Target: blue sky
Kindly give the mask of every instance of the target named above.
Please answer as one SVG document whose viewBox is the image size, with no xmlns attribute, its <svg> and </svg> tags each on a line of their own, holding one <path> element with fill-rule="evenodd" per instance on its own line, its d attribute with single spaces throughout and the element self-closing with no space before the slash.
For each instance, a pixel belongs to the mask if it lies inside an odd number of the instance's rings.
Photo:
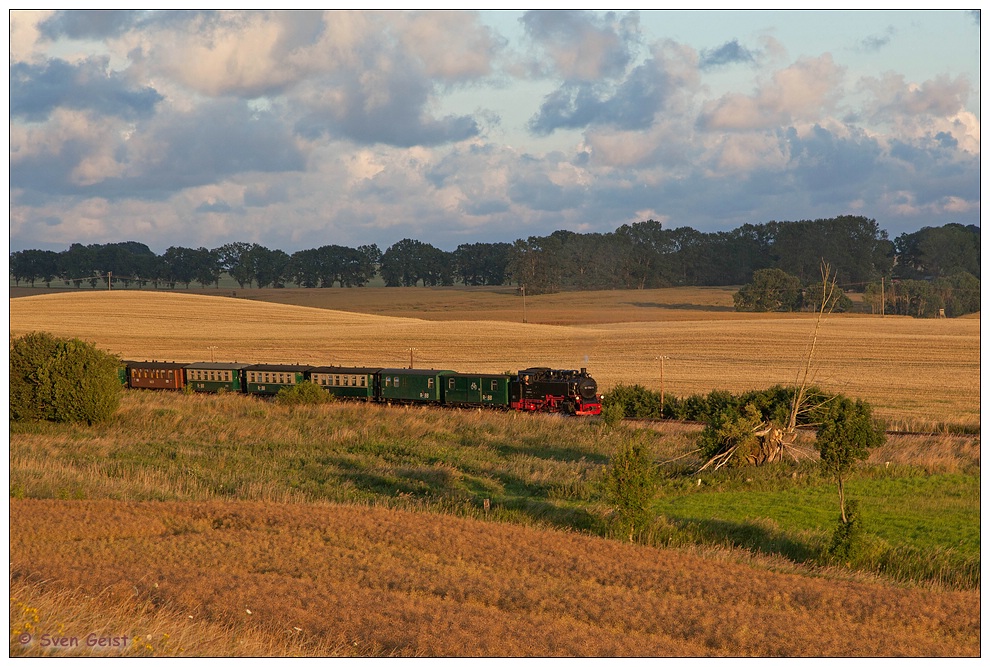
<svg viewBox="0 0 990 667">
<path fill-rule="evenodd" d="M 452 12 L 10 12 L 10 248 L 66 249 L 71 243 L 144 242 L 159 254 L 172 245 L 212 248 L 235 240 L 291 251 L 329 244 L 387 246 L 411 237 L 453 251 L 460 243 L 506 241 L 557 231 L 604 232 L 647 218 L 708 232 L 775 220 L 800 220 L 852 214 L 874 218 L 891 236 L 949 222 L 980 224 L 980 26 L 978 13 L 963 11 L 697 11 Z"/>
</svg>

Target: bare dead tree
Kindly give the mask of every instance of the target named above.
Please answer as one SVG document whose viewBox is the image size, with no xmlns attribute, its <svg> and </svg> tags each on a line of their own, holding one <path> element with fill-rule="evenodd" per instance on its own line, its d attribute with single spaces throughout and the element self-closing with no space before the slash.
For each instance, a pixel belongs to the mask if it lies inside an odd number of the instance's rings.
<svg viewBox="0 0 990 667">
<path fill-rule="evenodd" d="M 809 392 L 817 373 L 817 353 L 820 330 L 826 317 L 832 313 L 840 295 L 835 274 L 828 263 L 823 260 L 821 264 L 821 298 L 814 327 L 807 342 L 804 364 L 797 372 L 786 426 L 782 427 L 762 419 L 755 414 L 749 414 L 735 424 L 726 426 L 717 435 L 724 438 L 724 446 L 707 460 L 697 472 L 708 469 L 717 470 L 735 461 L 751 465 L 761 465 L 782 460 L 787 455 L 796 462 L 802 458 L 813 459 L 813 452 L 796 444 L 796 429 L 799 418 L 824 405 L 829 399 L 813 404 Z"/>
<path fill-rule="evenodd" d="M 832 272 L 830 265 L 823 260 L 820 267 L 822 279 L 821 285 L 822 295 L 814 327 L 806 348 L 806 356 L 803 368 L 798 370 L 795 382 L 795 392 L 793 398 L 786 431 L 791 437 L 795 433 L 798 417 L 808 412 L 813 406 L 807 405 L 807 393 L 809 386 L 813 383 L 817 370 L 815 355 L 817 348 L 819 333 L 823 321 L 833 310 L 838 299 L 836 280 L 836 274 Z"/>
</svg>

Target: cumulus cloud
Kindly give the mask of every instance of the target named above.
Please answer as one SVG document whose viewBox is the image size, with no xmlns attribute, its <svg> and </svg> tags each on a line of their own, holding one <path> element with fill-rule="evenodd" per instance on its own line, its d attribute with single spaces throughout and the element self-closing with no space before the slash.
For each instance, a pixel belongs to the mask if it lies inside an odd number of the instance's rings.
<svg viewBox="0 0 990 667">
<path fill-rule="evenodd" d="M 10 65 L 10 115 L 33 121 L 44 121 L 55 108 L 88 109 L 96 113 L 131 118 L 150 115 L 164 97 L 151 87 L 131 84 L 122 74 L 110 70 L 108 57 L 92 57 L 75 64 L 59 59 L 52 59 L 42 64 L 14 63 Z"/>
<path fill-rule="evenodd" d="M 541 10 L 528 12 L 521 20 L 529 36 L 539 47 L 549 60 L 549 68 L 539 68 L 544 75 L 561 77 L 566 81 L 593 81 L 621 76 L 632 59 L 639 32 L 639 17 L 635 11 L 621 16 L 611 12 L 603 16 L 584 11 Z"/>
<path fill-rule="evenodd" d="M 80 194 L 89 196 L 163 199 L 176 190 L 222 179 L 243 172 L 273 172 L 304 169 L 305 157 L 288 131 L 274 116 L 254 113 L 245 103 L 222 101 L 203 105 L 189 114 L 170 114 L 145 123 L 139 132 L 121 134 L 116 125 L 97 124 L 79 116 L 61 112 L 49 127 L 35 129 L 20 139 L 15 147 L 18 167 L 12 171 L 11 184 L 24 190 L 53 195 Z M 93 155 L 105 155 L 110 160 L 99 173 L 90 166 L 87 178 L 79 178 L 78 173 Z M 31 141 L 34 134 L 48 138 L 46 143 Z"/>
<path fill-rule="evenodd" d="M 804 58 L 792 65 L 774 73 L 771 80 L 759 86 L 753 95 L 730 93 L 708 105 L 699 120 L 700 125 L 709 130 L 743 130 L 766 129 L 803 121 L 816 121 L 828 115 L 835 106 L 840 95 L 845 69 L 837 65 L 829 53 L 816 58 Z"/>
<path fill-rule="evenodd" d="M 534 133 L 546 135 L 563 128 L 584 128 L 590 126 L 607 126 L 620 130 L 639 130 L 649 128 L 655 121 L 657 116 L 668 108 L 671 99 L 690 89 L 698 78 L 693 56 L 686 58 L 684 52 L 668 44 L 657 47 L 649 58 L 629 72 L 624 78 L 614 85 L 574 82 L 566 83 L 546 97 L 538 113 L 529 121 L 529 127 Z"/>
<path fill-rule="evenodd" d="M 970 93 L 970 85 L 967 79 L 962 76 L 951 78 L 946 75 L 940 75 L 933 79 L 917 84 L 907 82 L 904 75 L 886 71 L 881 77 L 865 77 L 861 80 L 860 87 L 871 95 L 872 99 L 866 110 L 876 119 L 888 119 L 893 116 L 915 116 L 922 115 L 945 116 L 954 114 L 962 110 Z"/>
</svg>

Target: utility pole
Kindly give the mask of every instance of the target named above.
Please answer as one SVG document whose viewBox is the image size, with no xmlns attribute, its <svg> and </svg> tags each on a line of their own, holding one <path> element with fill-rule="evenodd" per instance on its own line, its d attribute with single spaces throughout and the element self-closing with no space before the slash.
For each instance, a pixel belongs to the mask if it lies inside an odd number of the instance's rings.
<svg viewBox="0 0 990 667">
<path fill-rule="evenodd" d="M 410 370 L 413 369 L 413 363 L 414 365 L 413 356 L 414 350 L 417 348 L 409 348 L 410 357 L 409 368 Z"/>
<path fill-rule="evenodd" d="M 881 281 L 881 316 L 885 318 L 885 278 L 886 277 L 882 276 Z"/>
<path fill-rule="evenodd" d="M 112 290 L 111 289 L 112 277 L 112 272 L 108 271 L 107 280 L 108 278 L 108 291 Z"/>
<path fill-rule="evenodd" d="M 215 362 L 215 352 L 218 348 L 214 345 L 212 346 L 208 346 L 207 350 L 210 350 L 211 354 L 211 362 Z"/>
<path fill-rule="evenodd" d="M 526 308 L 526 288 L 524 284 L 520 288 L 522 293 L 523 303 L 523 311 L 524 309 L 523 318 L 523 323 L 527 323 Z"/>
<path fill-rule="evenodd" d="M 664 374 L 664 361 L 670 357 L 661 354 L 658 358 L 660 362 L 660 392 L 661 396 L 660 417 L 663 418 L 663 414 L 665 399 Z"/>
</svg>

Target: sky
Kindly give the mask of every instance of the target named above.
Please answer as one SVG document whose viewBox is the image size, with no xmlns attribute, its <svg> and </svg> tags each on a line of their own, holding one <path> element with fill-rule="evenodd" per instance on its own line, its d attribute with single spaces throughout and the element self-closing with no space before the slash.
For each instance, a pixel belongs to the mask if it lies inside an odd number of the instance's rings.
<svg viewBox="0 0 990 667">
<path fill-rule="evenodd" d="M 980 225 L 980 20 L 979 11 L 475 11 L 381 12 L 360 10 L 320 12 L 132 11 L 10 11 L 9 249 L 66 250 L 70 245 L 138 241 L 160 254 L 171 246 L 215 248 L 237 240 L 291 252 L 333 244 L 351 247 L 374 243 L 383 250 L 407 237 L 450 251 L 463 243 L 514 241 L 564 230 L 605 233 L 645 219 L 711 233 L 745 224 L 859 215 L 874 219 L 890 237 L 952 222 Z"/>
</svg>

